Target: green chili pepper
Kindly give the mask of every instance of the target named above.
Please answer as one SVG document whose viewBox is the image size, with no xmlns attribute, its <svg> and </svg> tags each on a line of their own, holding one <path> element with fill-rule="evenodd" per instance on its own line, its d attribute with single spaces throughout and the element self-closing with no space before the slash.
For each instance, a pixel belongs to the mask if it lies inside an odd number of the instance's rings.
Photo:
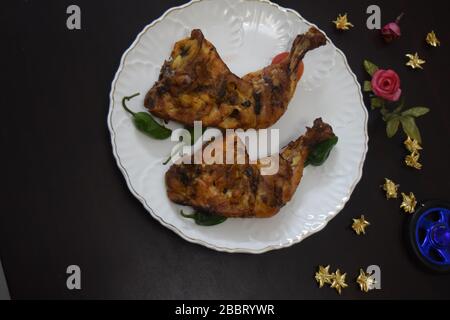
<svg viewBox="0 0 450 320">
<path fill-rule="evenodd" d="M 309 165 L 310 164 L 314 166 L 319 166 L 323 164 L 325 162 L 329 155 L 333 147 L 337 144 L 338 140 L 338 139 L 337 135 L 333 137 L 328 139 L 316 145 L 313 149 L 309 154 L 307 159 L 305 162 L 305 166 Z"/>
<path fill-rule="evenodd" d="M 193 214 L 185 214 L 182 209 L 180 212 L 183 217 L 193 219 L 197 225 L 204 226 L 211 226 L 216 225 L 222 223 L 227 220 L 227 217 L 220 216 L 202 212 L 201 211 L 192 213 Z"/>
<path fill-rule="evenodd" d="M 125 97 L 122 100 L 122 105 L 125 110 L 133 116 L 133 122 L 136 128 L 140 131 L 149 136 L 153 138 L 162 140 L 167 138 L 171 136 L 172 131 L 156 122 L 151 115 L 145 112 L 136 112 L 138 113 L 132 111 L 127 107 L 126 102 L 139 95 L 139 92 L 131 96 Z"/>
</svg>

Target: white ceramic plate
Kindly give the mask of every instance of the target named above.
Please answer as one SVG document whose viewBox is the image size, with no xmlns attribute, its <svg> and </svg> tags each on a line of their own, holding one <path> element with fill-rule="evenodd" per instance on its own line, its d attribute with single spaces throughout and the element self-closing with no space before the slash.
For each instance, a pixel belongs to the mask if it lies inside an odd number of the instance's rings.
<svg viewBox="0 0 450 320">
<path fill-rule="evenodd" d="M 339 138 L 339 142 L 324 165 L 317 167 L 307 167 L 300 185 L 294 197 L 276 216 L 266 219 L 228 219 L 225 223 L 211 227 L 199 227 L 190 219 L 182 218 L 179 213 L 182 207 L 172 203 L 166 195 L 164 175 L 168 167 L 161 164 L 169 154 L 173 144 L 170 140 L 160 141 L 146 137 L 135 129 L 128 114 L 121 108 L 121 98 L 139 91 L 141 95 L 129 103 L 134 110 L 143 109 L 143 97 L 156 80 L 163 61 L 168 58 L 175 42 L 189 35 L 191 29 L 199 27 L 213 44 L 232 71 L 239 75 L 256 70 L 270 63 L 273 56 L 288 49 L 296 34 L 305 32 L 312 25 L 296 12 L 263 0 L 199 0 L 168 10 L 163 16 L 146 27 L 123 56 L 119 68 L 112 84 L 110 108 L 108 119 L 114 155 L 132 193 L 138 198 L 153 217 L 188 241 L 200 244 L 219 251 L 234 252 L 260 253 L 289 246 L 322 229 L 344 206 L 361 176 L 368 143 L 367 128 L 367 112 L 363 102 L 360 87 L 346 60 L 345 55 L 331 43 L 307 54 L 305 61 L 305 72 L 286 113 L 273 127 L 280 129 L 280 146 L 298 137 L 315 118 L 320 117 L 331 125 Z M 172 128 L 178 127 L 176 123 L 169 123 Z"/>
</svg>

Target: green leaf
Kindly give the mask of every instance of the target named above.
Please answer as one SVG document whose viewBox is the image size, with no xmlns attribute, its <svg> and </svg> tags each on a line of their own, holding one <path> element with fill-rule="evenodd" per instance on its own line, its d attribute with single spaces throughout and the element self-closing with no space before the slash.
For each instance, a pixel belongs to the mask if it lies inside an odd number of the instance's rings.
<svg viewBox="0 0 450 320">
<path fill-rule="evenodd" d="M 399 104 L 398 105 L 394 110 L 393 112 L 396 113 L 400 112 L 403 108 L 405 104 L 405 99 L 406 98 L 402 97 Z"/>
<path fill-rule="evenodd" d="M 310 152 L 306 161 L 305 162 L 304 166 L 306 166 L 310 164 L 314 166 L 319 166 L 323 164 L 325 162 L 329 155 L 333 147 L 337 144 L 338 140 L 338 136 L 333 136 L 333 137 L 326 140 L 314 146 L 312 150 Z"/>
<path fill-rule="evenodd" d="M 371 62 L 367 60 L 364 60 L 363 64 L 366 71 L 370 76 L 374 76 L 372 75 L 379 69 L 378 66 L 377 66 Z"/>
<path fill-rule="evenodd" d="M 402 116 L 406 116 L 419 117 L 423 115 L 424 115 L 430 111 L 430 109 L 425 107 L 414 107 L 402 112 Z"/>
<path fill-rule="evenodd" d="M 393 113 L 389 113 L 386 108 L 385 110 L 384 108 L 382 109 L 381 110 L 381 114 L 383 115 L 383 119 L 386 123 L 387 122 L 394 118 L 398 118 L 400 117 L 396 114 L 392 112 Z"/>
<path fill-rule="evenodd" d="M 197 225 L 204 226 L 211 226 L 216 225 L 222 223 L 227 220 L 227 217 L 212 214 L 199 211 L 195 212 L 191 214 L 185 214 L 182 209 L 180 212 L 183 217 L 193 219 Z"/>
<path fill-rule="evenodd" d="M 363 86 L 363 91 L 366 92 L 371 92 L 372 90 L 372 86 L 370 81 L 364 81 Z"/>
<path fill-rule="evenodd" d="M 371 107 L 372 109 L 379 108 L 383 107 L 384 105 L 384 101 L 380 98 L 376 97 L 372 97 L 374 98 L 371 98 Z"/>
<path fill-rule="evenodd" d="M 397 132 L 399 127 L 400 121 L 398 117 L 394 118 L 393 118 L 388 121 L 387 120 L 386 128 L 386 132 L 388 137 L 390 138 L 394 136 Z"/>
<path fill-rule="evenodd" d="M 415 122 L 415 119 L 411 116 L 402 116 L 400 119 L 402 126 L 403 130 L 407 136 L 418 141 L 420 144 L 421 142 L 421 137 L 420 132 Z"/>
<path fill-rule="evenodd" d="M 389 112 L 388 109 L 387 109 L 383 107 L 380 111 L 380 112 L 383 116 L 383 120 L 387 122 L 395 118 L 399 119 L 402 116 L 394 111 L 396 110 L 392 111 L 394 112 Z"/>
</svg>

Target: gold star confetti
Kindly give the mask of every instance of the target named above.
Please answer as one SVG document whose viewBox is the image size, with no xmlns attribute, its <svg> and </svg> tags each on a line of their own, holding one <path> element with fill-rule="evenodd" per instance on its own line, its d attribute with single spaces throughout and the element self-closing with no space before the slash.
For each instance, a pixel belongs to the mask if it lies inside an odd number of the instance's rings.
<svg viewBox="0 0 450 320">
<path fill-rule="evenodd" d="M 319 284 L 319 288 L 322 288 L 324 284 L 331 284 L 332 276 L 329 272 L 330 265 L 329 265 L 325 267 L 321 266 L 319 266 L 319 270 L 320 271 L 316 272 L 315 277 L 316 280 Z"/>
<path fill-rule="evenodd" d="M 343 288 L 349 287 L 348 286 L 345 282 L 346 273 L 342 274 L 341 274 L 339 269 L 337 269 L 335 273 L 332 274 L 332 279 L 331 288 L 335 288 L 340 295 Z"/>
<path fill-rule="evenodd" d="M 360 268 L 360 273 L 356 281 L 359 285 L 360 286 L 360 290 L 364 292 L 369 292 L 367 291 L 372 290 L 376 282 L 370 275 L 365 273 L 362 268 L 361 270 Z"/>
<path fill-rule="evenodd" d="M 341 30 L 349 30 L 350 27 L 353 27 L 353 24 L 349 22 L 347 17 L 347 13 L 343 15 L 339 14 L 335 21 L 332 22 L 336 25 L 336 29 Z"/>
<path fill-rule="evenodd" d="M 412 153 L 417 152 L 423 149 L 420 145 L 417 140 L 413 139 L 411 139 L 408 135 L 408 137 L 404 142 L 404 144 L 407 150 Z"/>
<path fill-rule="evenodd" d="M 416 169 L 419 170 L 422 168 L 422 164 L 418 162 L 420 156 L 418 152 L 412 152 L 411 154 L 406 156 L 405 159 L 405 164 L 408 166 Z"/>
<path fill-rule="evenodd" d="M 393 198 L 397 198 L 397 192 L 399 185 L 394 183 L 394 182 L 387 178 L 385 178 L 385 182 L 383 186 L 382 186 L 384 191 L 386 192 L 386 198 L 388 199 Z"/>
<path fill-rule="evenodd" d="M 409 195 L 408 195 L 402 192 L 401 195 L 402 193 L 403 200 L 401 205 L 399 206 L 407 213 L 412 213 L 416 210 L 415 209 L 417 202 L 415 196 L 411 191 Z"/>
<path fill-rule="evenodd" d="M 406 66 L 409 66 L 414 69 L 418 68 L 423 69 L 423 68 L 421 65 L 425 63 L 426 61 L 419 58 L 417 51 L 414 55 L 410 54 L 406 54 L 406 58 L 407 56 L 410 60 L 406 63 Z"/>
<path fill-rule="evenodd" d="M 366 220 L 365 221 L 364 215 L 360 215 L 362 216 L 358 219 L 353 219 L 352 229 L 356 232 L 357 235 L 364 234 L 365 234 L 365 228 L 371 224 Z"/>
<path fill-rule="evenodd" d="M 434 31 L 432 31 L 428 33 L 426 37 L 426 42 L 431 46 L 435 47 L 440 46 L 440 42 L 437 37 Z"/>
</svg>

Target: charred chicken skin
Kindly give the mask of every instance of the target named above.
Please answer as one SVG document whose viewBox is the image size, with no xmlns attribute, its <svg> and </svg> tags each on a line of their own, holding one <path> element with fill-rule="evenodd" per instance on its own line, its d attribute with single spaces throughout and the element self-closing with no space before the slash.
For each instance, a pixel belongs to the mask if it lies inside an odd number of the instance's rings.
<svg viewBox="0 0 450 320">
<path fill-rule="evenodd" d="M 294 93 L 300 76 L 297 72 L 303 58 L 307 52 L 325 44 L 327 39 L 320 31 L 312 27 L 306 33 L 297 36 L 288 55 L 283 59 L 258 71 L 250 73 L 241 78 L 232 73 L 222 60 L 214 46 L 207 40 L 199 29 L 192 30 L 190 37 L 177 42 L 174 47 L 170 59 L 163 64 L 158 80 L 146 95 L 144 104 L 152 114 L 166 120 L 173 120 L 192 127 L 194 121 L 203 121 L 203 126 L 216 127 L 226 129 L 240 128 L 244 129 L 255 128 L 267 128 L 276 122 L 284 113 Z"/>
<path fill-rule="evenodd" d="M 305 134 L 289 144 L 279 155 L 279 169 L 275 175 L 261 175 L 262 161 L 253 164 L 249 163 L 247 153 L 245 164 L 173 164 L 166 173 L 165 177 L 168 197 L 175 203 L 192 206 L 196 210 L 227 217 L 269 217 L 275 215 L 292 197 L 302 177 L 305 162 L 311 149 L 316 145 L 335 136 L 330 125 L 324 123 L 320 118 L 315 120 L 312 128 L 308 128 Z"/>
</svg>

